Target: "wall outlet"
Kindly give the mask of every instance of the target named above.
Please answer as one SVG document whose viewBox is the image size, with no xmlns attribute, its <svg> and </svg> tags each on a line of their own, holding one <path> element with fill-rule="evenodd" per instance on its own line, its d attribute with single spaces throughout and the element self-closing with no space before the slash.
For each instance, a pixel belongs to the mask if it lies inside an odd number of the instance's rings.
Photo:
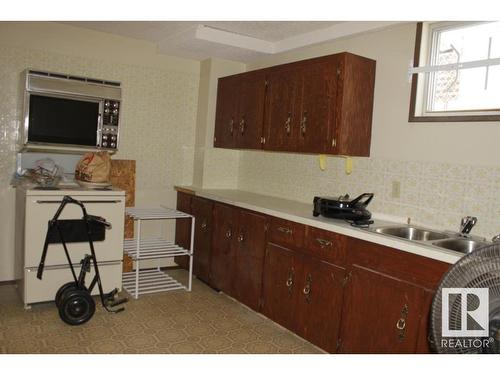
<svg viewBox="0 0 500 375">
<path fill-rule="evenodd" d="M 401 189 L 401 185 L 400 181 L 392 181 L 392 186 L 391 197 L 394 198 L 400 198 Z"/>
</svg>

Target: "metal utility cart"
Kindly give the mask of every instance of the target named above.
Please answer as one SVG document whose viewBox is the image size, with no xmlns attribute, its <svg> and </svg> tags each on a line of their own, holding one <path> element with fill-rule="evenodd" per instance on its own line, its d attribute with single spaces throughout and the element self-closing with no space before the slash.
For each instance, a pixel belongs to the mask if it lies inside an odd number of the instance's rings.
<svg viewBox="0 0 500 375">
<path fill-rule="evenodd" d="M 132 218 L 136 224 L 136 238 L 124 241 L 124 252 L 135 261 L 135 270 L 131 272 L 127 272 L 123 274 L 123 288 L 136 299 L 141 295 L 152 293 L 182 289 L 184 289 L 191 292 L 193 268 L 193 255 L 195 218 L 193 216 L 177 210 L 161 206 L 158 208 L 138 208 L 134 207 L 126 208 L 126 214 Z M 161 238 L 142 238 L 141 233 L 141 224 L 142 220 L 171 220 L 176 219 L 191 220 L 191 234 L 190 249 L 185 249 L 171 241 Z M 140 264 L 141 260 L 149 260 L 165 258 L 170 258 L 183 255 L 189 257 L 189 271 L 188 286 L 182 284 L 157 267 L 158 268 L 141 269 Z"/>
</svg>

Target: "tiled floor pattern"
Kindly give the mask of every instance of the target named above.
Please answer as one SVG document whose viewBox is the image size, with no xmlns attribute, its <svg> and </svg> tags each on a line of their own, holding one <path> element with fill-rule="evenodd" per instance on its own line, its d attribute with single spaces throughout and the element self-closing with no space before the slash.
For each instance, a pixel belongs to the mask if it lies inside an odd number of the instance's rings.
<svg viewBox="0 0 500 375">
<path fill-rule="evenodd" d="M 127 310 L 118 314 L 107 313 L 98 303 L 95 315 L 91 321 L 81 326 L 69 326 L 62 322 L 53 303 L 35 304 L 30 311 L 25 311 L 13 285 L 0 286 L 0 353 L 321 353 L 322 351 L 266 318 L 250 310 L 223 294 L 219 294 L 201 282 L 194 279 L 192 292 L 179 291 L 167 292 L 142 296 L 137 300 L 132 299 L 125 305 Z"/>
</svg>

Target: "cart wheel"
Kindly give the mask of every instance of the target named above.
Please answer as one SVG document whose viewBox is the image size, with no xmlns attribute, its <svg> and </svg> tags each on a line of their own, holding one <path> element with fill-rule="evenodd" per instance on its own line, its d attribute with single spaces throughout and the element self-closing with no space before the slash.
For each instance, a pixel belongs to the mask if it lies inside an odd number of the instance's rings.
<svg viewBox="0 0 500 375">
<path fill-rule="evenodd" d="M 67 291 L 74 290 L 78 289 L 76 284 L 73 280 L 73 282 L 69 282 L 61 286 L 58 290 L 55 297 L 55 302 L 57 307 L 59 307 L 61 299 L 62 299 L 64 295 Z"/>
<path fill-rule="evenodd" d="M 87 290 L 76 289 L 78 290 L 69 290 L 62 298 L 58 307 L 60 318 L 66 323 L 70 325 L 80 325 L 90 320 L 95 312 L 95 303 L 90 294 Z"/>
</svg>

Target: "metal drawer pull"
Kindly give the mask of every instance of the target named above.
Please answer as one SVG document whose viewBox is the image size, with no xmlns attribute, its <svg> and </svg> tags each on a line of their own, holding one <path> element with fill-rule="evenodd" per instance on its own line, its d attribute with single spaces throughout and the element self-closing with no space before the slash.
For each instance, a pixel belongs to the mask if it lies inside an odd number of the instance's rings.
<svg viewBox="0 0 500 375">
<path fill-rule="evenodd" d="M 291 130 L 291 114 L 289 111 L 287 119 L 285 122 L 285 128 L 286 134 L 290 134 Z"/>
<path fill-rule="evenodd" d="M 286 282 L 286 286 L 289 287 L 291 287 L 293 284 L 293 279 L 290 277 L 289 277 Z"/>
<path fill-rule="evenodd" d="M 288 288 L 288 292 L 289 296 L 291 296 L 293 292 L 293 284 L 294 270 L 292 267 L 288 272 L 288 278 L 286 281 L 286 285 Z"/>
<path fill-rule="evenodd" d="M 231 229 L 228 229 L 225 234 L 225 237 L 228 239 L 232 237 L 232 233 Z"/>
<path fill-rule="evenodd" d="M 307 111 L 305 111 L 301 123 L 300 127 L 301 131 L 302 134 L 305 135 L 307 128 Z"/>
<path fill-rule="evenodd" d="M 309 303 L 310 301 L 311 295 L 311 291 L 312 275 L 309 273 L 306 278 L 306 284 L 304 288 L 303 289 L 303 293 L 306 297 L 306 302 Z"/>
<path fill-rule="evenodd" d="M 244 134 L 245 128 L 246 122 L 245 124 L 245 120 L 246 119 L 242 118 L 239 125 L 240 127 L 240 133 L 243 134 Z"/>
<path fill-rule="evenodd" d="M 107 201 L 99 200 L 83 200 L 79 202 L 86 204 L 87 203 L 96 203 L 100 204 L 105 203 L 119 203 L 123 201 L 119 200 L 105 200 Z M 61 204 L 62 202 L 61 200 L 57 201 L 53 200 L 37 200 L 34 202 L 41 204 L 53 204 L 58 203 L 56 204 Z"/>
<path fill-rule="evenodd" d="M 244 242 L 244 235 L 241 233 L 240 233 L 237 238 L 237 241 L 241 243 Z"/>
<path fill-rule="evenodd" d="M 321 248 L 324 248 L 328 246 L 332 246 L 332 241 L 327 240 L 320 238 L 316 238 L 316 240 L 319 244 Z"/>
<path fill-rule="evenodd" d="M 205 230 L 207 228 L 207 224 L 205 220 L 201 225 L 201 229 Z"/>
<path fill-rule="evenodd" d="M 405 339 L 406 318 L 408 317 L 408 306 L 409 305 L 405 304 L 402 309 L 401 312 L 401 316 L 398 320 L 396 324 L 396 327 L 399 331 L 399 340 L 402 341 Z"/>
<path fill-rule="evenodd" d="M 278 227 L 277 230 L 283 233 L 291 235 L 292 233 L 293 235 L 293 230 L 289 228 L 285 227 Z"/>
</svg>

